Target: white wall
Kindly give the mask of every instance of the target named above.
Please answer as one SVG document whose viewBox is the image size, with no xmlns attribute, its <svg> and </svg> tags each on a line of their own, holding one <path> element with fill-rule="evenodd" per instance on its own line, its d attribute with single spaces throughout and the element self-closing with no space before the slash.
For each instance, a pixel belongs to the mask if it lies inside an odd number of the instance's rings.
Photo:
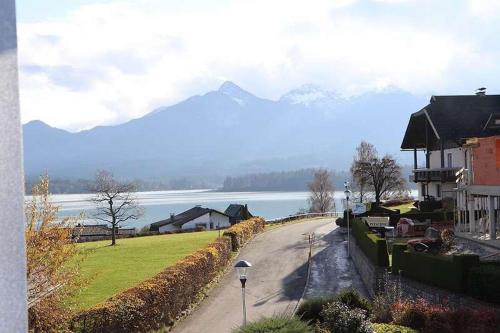
<svg viewBox="0 0 500 333">
<path fill-rule="evenodd" d="M 159 232 L 162 233 L 169 232 L 173 231 L 180 230 L 180 228 L 172 224 L 169 224 L 159 227 Z"/>
<path fill-rule="evenodd" d="M 452 153 L 452 167 L 464 167 L 465 165 L 464 152 L 464 148 L 455 148 L 451 149 L 444 149 L 444 167 L 447 168 L 448 166 L 448 161 L 447 159 L 448 153 Z M 441 168 L 441 160 L 440 151 L 431 151 L 430 156 L 430 168 Z"/>
<path fill-rule="evenodd" d="M 230 227 L 230 220 L 228 216 L 220 214 L 216 212 L 212 212 L 211 214 L 211 218 L 215 228 L 219 227 L 222 228 Z"/>
<path fill-rule="evenodd" d="M 207 213 L 203 215 L 188 222 L 181 226 L 183 230 L 189 229 L 193 229 L 196 228 L 197 225 L 203 224 L 208 231 L 209 227 L 210 219 L 210 215 L 211 214 Z"/>
<path fill-rule="evenodd" d="M 15 0 L 0 0 L 0 132 L 2 136 L 0 142 L 0 222 L 3 227 L 0 236 L 0 332 L 27 332 L 27 303 L 26 280 L 26 265 L 24 231 L 24 214 L 23 210 L 24 194 L 24 188 L 22 155 L 22 142 L 18 92 L 17 48 Z"/>
<path fill-rule="evenodd" d="M 230 222 L 229 217 L 222 214 L 215 212 L 207 213 L 190 221 L 186 223 L 180 228 L 175 226 L 171 224 L 168 224 L 159 228 L 159 232 L 161 233 L 179 230 L 181 229 L 184 230 L 195 229 L 199 225 L 204 225 L 206 230 L 210 230 L 210 223 L 213 223 L 213 229 L 217 229 L 217 227 L 223 228 L 230 227 Z"/>
</svg>

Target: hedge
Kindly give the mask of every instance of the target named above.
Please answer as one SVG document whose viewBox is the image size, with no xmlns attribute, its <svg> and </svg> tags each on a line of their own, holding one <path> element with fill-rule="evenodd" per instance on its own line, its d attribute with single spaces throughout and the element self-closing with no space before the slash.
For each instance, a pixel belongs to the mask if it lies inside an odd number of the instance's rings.
<svg viewBox="0 0 500 333">
<path fill-rule="evenodd" d="M 470 269 L 467 283 L 468 293 L 472 296 L 485 301 L 497 304 L 500 304 L 500 263 L 481 263 L 481 265 Z"/>
<path fill-rule="evenodd" d="M 224 231 L 223 236 L 229 237 L 231 239 L 232 249 L 233 251 L 237 251 L 240 248 L 256 234 L 264 230 L 265 222 L 264 218 L 258 217 L 254 217 L 234 225 Z"/>
<path fill-rule="evenodd" d="M 356 239 L 356 243 L 361 249 L 368 258 L 376 265 L 382 267 L 389 267 L 389 258 L 387 250 L 387 244 L 386 240 L 369 231 L 369 228 L 359 219 L 357 218 L 352 221 L 352 229 L 354 238 Z"/>
<path fill-rule="evenodd" d="M 231 261 L 231 242 L 229 238 L 222 237 L 187 257 L 173 266 L 169 267 L 152 278 L 147 280 L 136 286 L 117 294 L 102 304 L 81 312 L 74 317 L 72 323 L 72 330 L 78 332 L 142 332 L 161 328 L 166 325 L 171 325 L 175 319 L 193 303 L 202 289 L 215 278 L 218 273 Z"/>
<path fill-rule="evenodd" d="M 228 265 L 231 259 L 231 251 L 238 249 L 257 233 L 263 230 L 265 221 L 261 218 L 254 218 L 240 222 L 225 231 L 224 237 L 220 238 L 149 279 L 112 297 L 105 302 L 75 315 L 71 324 L 71 331 L 86 333 L 137 332 L 144 332 L 158 329 L 170 325 L 195 302 L 201 290 L 205 287 L 216 277 L 218 273 Z"/>
<path fill-rule="evenodd" d="M 402 275 L 427 284 L 457 292 L 467 292 L 468 272 L 474 266 L 479 265 L 479 257 L 476 255 L 458 255 L 448 256 L 434 255 L 423 253 L 410 252 L 405 244 L 394 244 L 392 252 L 392 272 L 397 274 L 401 270 Z"/>
</svg>

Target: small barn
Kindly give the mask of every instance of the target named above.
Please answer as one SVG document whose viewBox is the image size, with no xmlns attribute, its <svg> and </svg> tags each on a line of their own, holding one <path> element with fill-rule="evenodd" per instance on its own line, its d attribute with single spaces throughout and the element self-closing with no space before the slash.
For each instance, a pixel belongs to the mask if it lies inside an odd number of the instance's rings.
<svg viewBox="0 0 500 333">
<path fill-rule="evenodd" d="M 230 204 L 227 208 L 224 213 L 229 216 L 230 220 L 230 224 L 233 225 L 242 221 L 250 218 L 254 216 L 249 212 L 248 207 L 245 203 L 245 205 L 237 204 Z"/>
<path fill-rule="evenodd" d="M 224 213 L 213 209 L 197 206 L 179 214 L 173 214 L 167 219 L 150 224 L 150 231 L 155 231 L 161 233 L 181 231 L 185 230 L 187 231 L 202 227 L 206 230 L 211 230 L 225 228 L 229 227 L 231 225 L 229 216 Z"/>
</svg>

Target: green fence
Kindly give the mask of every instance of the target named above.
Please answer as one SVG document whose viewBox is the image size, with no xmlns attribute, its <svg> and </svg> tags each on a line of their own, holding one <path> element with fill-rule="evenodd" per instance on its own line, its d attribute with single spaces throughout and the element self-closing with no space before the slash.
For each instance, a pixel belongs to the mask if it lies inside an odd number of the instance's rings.
<svg viewBox="0 0 500 333">
<path fill-rule="evenodd" d="M 355 218 L 352 222 L 352 227 L 353 235 L 356 240 L 358 247 L 360 247 L 364 254 L 376 265 L 382 267 L 389 267 L 389 258 L 387 250 L 387 245 L 386 240 L 369 231 L 368 227 L 359 219 Z"/>
<path fill-rule="evenodd" d="M 445 256 L 411 252 L 407 250 L 407 246 L 402 244 L 394 244 L 392 254 L 392 269 L 393 273 L 397 273 L 401 272 L 402 275 L 427 284 L 457 292 L 467 292 L 468 288 L 469 271 L 474 267 L 480 265 L 479 258 L 477 255 L 461 255 Z"/>
</svg>

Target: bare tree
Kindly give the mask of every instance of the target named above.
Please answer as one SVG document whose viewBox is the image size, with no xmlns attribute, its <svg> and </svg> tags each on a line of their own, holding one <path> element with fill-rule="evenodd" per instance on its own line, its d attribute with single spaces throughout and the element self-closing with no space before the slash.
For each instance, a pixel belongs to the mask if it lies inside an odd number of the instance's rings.
<svg viewBox="0 0 500 333">
<path fill-rule="evenodd" d="M 334 191 L 334 187 L 330 178 L 329 172 L 325 169 L 320 169 L 315 171 L 313 181 L 309 184 L 310 194 L 309 202 L 310 204 L 310 212 L 319 213 L 324 213 L 329 211 L 333 208 L 335 208 L 335 205 L 333 195 Z"/>
<path fill-rule="evenodd" d="M 362 141 L 356 149 L 356 155 L 354 156 L 350 171 L 351 173 L 353 189 L 358 195 L 360 201 L 362 204 L 370 189 L 370 177 L 364 172 L 362 167 L 364 163 L 370 161 L 377 156 L 377 152 L 374 146 L 366 141 Z"/>
<path fill-rule="evenodd" d="M 351 170 L 354 170 L 357 178 L 365 182 L 365 185 L 368 185 L 369 189 L 374 192 L 376 204 L 379 204 L 382 198 L 390 197 L 396 194 L 407 192 L 406 186 L 406 182 L 402 175 L 402 169 L 392 157 L 391 155 L 386 155 L 381 158 L 378 157 L 374 148 L 373 148 L 371 156 L 364 160 L 354 160 Z"/>
<path fill-rule="evenodd" d="M 138 204 L 134 195 L 136 188 L 133 183 L 123 183 L 116 181 L 110 172 L 102 170 L 97 173 L 94 183 L 91 187 L 91 191 L 96 194 L 91 200 L 96 206 L 96 211 L 93 218 L 110 224 L 112 231 L 112 245 L 116 245 L 116 232 L 121 224 L 129 220 L 137 220 L 144 212 Z"/>
</svg>

